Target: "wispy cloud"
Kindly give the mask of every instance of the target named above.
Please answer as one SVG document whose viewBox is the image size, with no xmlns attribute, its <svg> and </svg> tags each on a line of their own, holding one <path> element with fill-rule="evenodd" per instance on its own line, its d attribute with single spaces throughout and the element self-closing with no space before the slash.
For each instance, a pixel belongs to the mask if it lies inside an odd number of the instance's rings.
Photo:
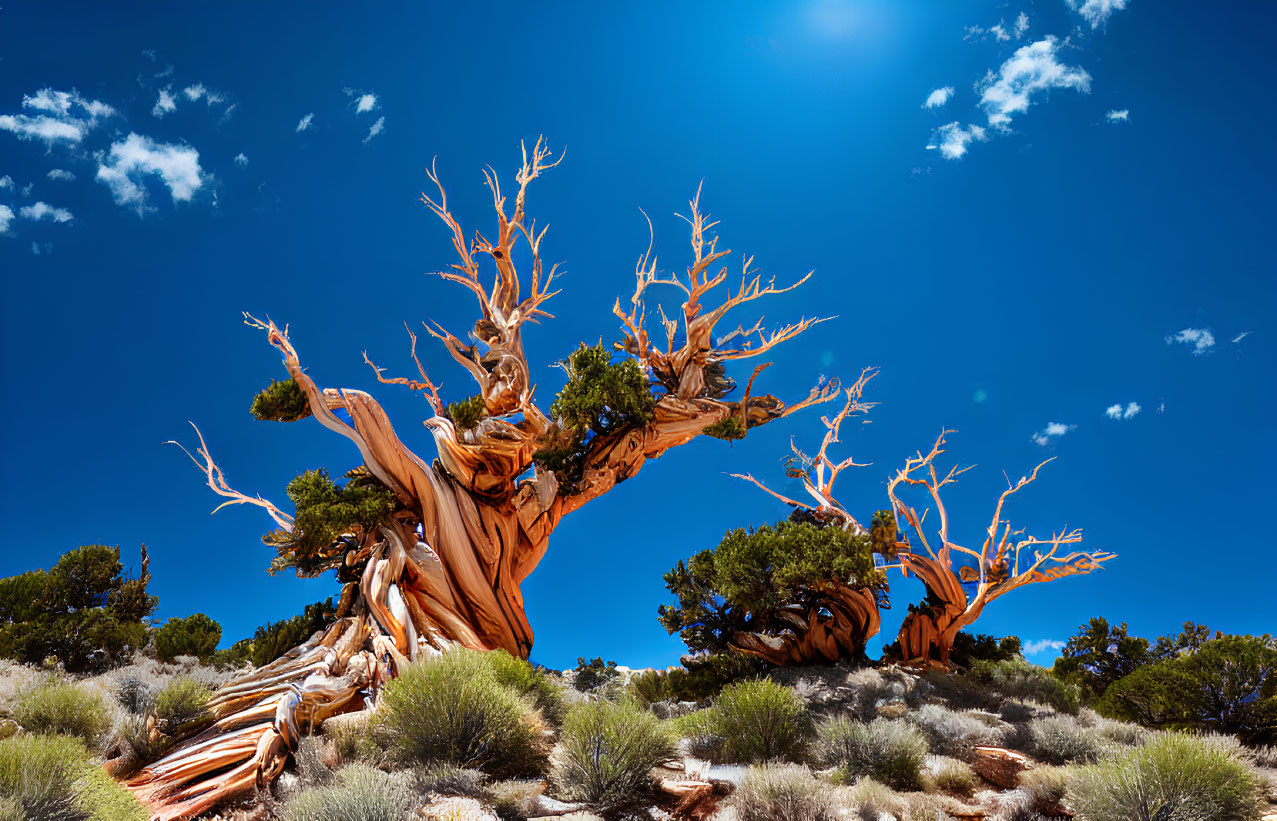
<svg viewBox="0 0 1277 821">
<path fill-rule="evenodd" d="M 1217 343 L 1213 334 L 1209 329 L 1190 328 L 1184 329 L 1173 335 L 1165 337 L 1165 341 L 1169 345 L 1181 343 L 1190 347 L 1194 355 L 1204 355 Z"/>
<path fill-rule="evenodd" d="M 1230 342 L 1235 344 L 1240 342 L 1247 336 L 1251 334 L 1251 331 L 1247 330 L 1242 332 L 1236 336 L 1231 339 Z"/>
<path fill-rule="evenodd" d="M 147 192 L 141 184 L 145 175 L 157 174 L 168 188 L 174 201 L 189 201 L 204 182 L 199 162 L 198 150 L 186 145 L 159 143 L 146 136 L 130 133 L 126 139 L 111 144 L 108 156 L 100 162 L 96 178 L 110 188 L 117 204 L 137 206 L 140 214 L 147 201 Z"/>
<path fill-rule="evenodd" d="M 245 168 L 250 163 L 248 158 L 242 151 L 235 156 L 234 161 L 235 165 L 240 168 Z"/>
<path fill-rule="evenodd" d="M 1129 121 L 1129 109 L 1122 109 L 1120 110 L 1111 110 L 1106 113 L 1106 121 L 1113 123 L 1124 123 Z"/>
<path fill-rule="evenodd" d="M 46 176 L 48 180 L 55 181 L 61 181 L 70 182 L 76 180 L 76 175 L 68 170 L 60 169 L 51 169 Z"/>
<path fill-rule="evenodd" d="M 978 125 L 970 124 L 964 129 L 958 122 L 954 121 L 938 128 L 933 132 L 930 143 L 925 147 L 929 150 L 939 150 L 944 158 L 952 160 L 960 159 L 967 153 L 968 145 L 974 141 L 984 141 L 986 137 L 986 130 Z"/>
<path fill-rule="evenodd" d="M 359 96 L 356 105 L 356 113 L 360 113 L 371 112 L 377 107 L 378 101 L 377 95 L 372 93 L 364 93 Z"/>
<path fill-rule="evenodd" d="M 0 190 L 9 189 L 14 189 L 14 181 L 9 175 L 0 176 Z"/>
<path fill-rule="evenodd" d="M 1066 424 L 1055 422 L 1050 422 L 1044 429 L 1033 434 L 1031 440 L 1041 446 L 1046 446 L 1053 439 L 1062 437 L 1077 427 L 1075 424 Z"/>
<path fill-rule="evenodd" d="M 1120 403 L 1115 404 L 1106 408 L 1105 415 L 1109 418 L 1117 420 L 1124 420 L 1131 419 L 1142 411 L 1142 407 L 1136 402 L 1133 401 L 1124 406 Z"/>
<path fill-rule="evenodd" d="M 1014 115 L 1027 112 L 1033 96 L 1050 89 L 1063 88 L 1089 92 L 1091 76 L 1083 69 L 1064 65 L 1057 60 L 1058 39 L 1049 36 L 1044 39 L 1017 49 L 1013 56 L 1004 62 L 997 73 L 990 72 L 984 81 L 976 86 L 982 95 L 979 104 L 985 111 L 990 125 L 1002 128 L 1008 127 Z"/>
<path fill-rule="evenodd" d="M 15 215 L 12 209 L 7 205 L 0 204 L 0 235 L 6 235 L 10 233 L 10 224 L 14 221 Z"/>
<path fill-rule="evenodd" d="M 1068 645 L 1066 641 L 1050 639 L 1044 639 L 1027 642 L 1023 647 L 1024 655 L 1036 655 L 1046 651 L 1054 651 L 1058 652 Z"/>
<path fill-rule="evenodd" d="M 67 92 L 45 88 L 31 95 L 24 95 L 22 104 L 23 108 L 37 113 L 33 115 L 23 114 L 0 115 L 0 130 L 9 131 L 22 140 L 40 139 L 51 145 L 56 141 L 79 143 L 87 133 L 94 128 L 99 120 L 116 114 L 114 108 L 104 102 L 84 98 L 75 90 Z"/>
<path fill-rule="evenodd" d="M 1128 0 L 1071 0 L 1067 0 L 1068 4 L 1091 24 L 1092 30 L 1106 23 L 1114 12 L 1123 10 L 1127 7 Z"/>
<path fill-rule="evenodd" d="M 201 83 L 196 83 L 183 89 L 183 94 L 192 102 L 204 99 L 208 106 L 212 106 L 225 102 L 226 98 L 223 93 L 208 88 Z"/>
<path fill-rule="evenodd" d="M 39 221 L 46 219 L 56 223 L 65 223 L 74 219 L 72 213 L 67 209 L 52 206 L 42 201 L 20 208 L 19 214 L 24 220 Z"/>
<path fill-rule="evenodd" d="M 1015 21 L 1014 26 L 1014 35 L 1017 40 L 1022 38 L 1029 28 L 1030 22 L 1028 15 L 1024 12 L 1020 12 Z"/>
<path fill-rule="evenodd" d="M 296 127 L 296 132 L 300 133 L 305 131 L 311 129 L 314 117 L 314 112 L 307 114 L 300 119 Z"/>
<path fill-rule="evenodd" d="M 158 98 L 152 109 L 153 116 L 160 118 L 176 109 L 176 101 L 171 92 L 171 86 L 168 86 L 158 91 Z"/>
<path fill-rule="evenodd" d="M 954 92 L 954 87 L 947 86 L 931 91 L 923 105 L 924 108 L 930 109 L 944 106 L 949 100 Z"/>
<path fill-rule="evenodd" d="M 363 141 L 365 144 L 369 142 L 384 130 L 385 117 L 383 116 L 373 123 Z"/>
</svg>

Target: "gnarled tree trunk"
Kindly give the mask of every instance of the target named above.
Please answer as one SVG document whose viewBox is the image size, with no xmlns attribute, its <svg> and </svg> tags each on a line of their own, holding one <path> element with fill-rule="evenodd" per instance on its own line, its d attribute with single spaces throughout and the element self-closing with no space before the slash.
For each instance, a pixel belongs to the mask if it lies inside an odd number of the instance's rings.
<svg viewBox="0 0 1277 821">
<path fill-rule="evenodd" d="M 562 517 L 635 474 L 668 449 L 690 441 L 706 428 L 732 418 L 741 433 L 837 394 L 837 383 L 821 384 L 802 402 L 787 406 L 772 396 L 751 396 L 753 378 L 739 403 L 722 399 L 733 385 L 722 377 L 722 362 L 757 355 L 809 328 L 816 320 L 802 320 L 768 336 L 758 326 L 717 340 L 718 347 L 735 337 L 759 336 L 734 349 L 715 347 L 713 326 L 731 307 L 785 289 L 764 286 L 746 262 L 740 288 L 719 307 L 704 314 L 699 299 L 726 279 L 726 269 L 711 275 L 708 266 L 725 254 L 707 237 L 698 198 L 691 203 L 694 261 L 685 280 L 658 278 L 649 252 L 639 263 L 631 312 L 614 311 L 628 330 L 623 347 L 640 361 L 658 389 L 648 421 L 591 438 L 582 445 L 580 477 L 573 477 L 571 490 L 563 488 L 554 472 L 534 464 L 534 454 L 545 446 L 553 424 L 532 402 L 532 384 L 522 347 L 522 322 L 546 315 L 539 307 L 551 293 L 554 269 L 543 278 L 538 245 L 544 235 L 525 225 L 523 212 L 526 184 L 553 165 L 539 142 L 516 176 L 520 187 L 509 215 L 496 177 L 487 174 L 499 225 L 495 243 L 477 234 L 469 243 L 448 209 L 442 184 L 437 201 L 422 197 L 451 230 L 460 263 L 440 275 L 473 291 L 482 312 L 468 344 L 440 329 L 430 331 L 478 381 L 485 416 L 472 429 L 460 431 L 445 413 L 435 385 L 421 371 L 422 380 L 383 379 L 425 391 L 437 415 L 428 421 L 439 458 L 427 462 L 408 449 L 395 433 L 383 409 L 366 392 L 320 388 L 303 369 L 285 329 L 248 317 L 284 356 L 284 366 L 305 394 L 310 412 L 324 426 L 350 439 L 360 451 L 365 466 L 395 497 L 394 513 L 369 533 L 351 534 L 342 563 L 360 579 L 344 588 L 338 622 L 271 664 L 229 682 L 217 692 L 211 705 L 215 724 L 148 766 L 128 783 L 163 821 L 194 816 L 219 802 L 265 785 L 280 772 L 300 736 L 313 731 L 326 717 L 372 705 L 379 690 L 405 662 L 459 645 L 482 651 L 500 648 L 526 659 L 533 643 L 520 586 L 544 556 L 550 535 Z M 665 326 L 668 345 L 664 351 L 647 340 L 642 293 L 649 284 L 673 284 L 685 292 L 683 346 L 676 346 L 674 321 Z M 247 497 L 228 486 L 201 438 L 202 467 L 213 490 L 230 501 L 262 506 L 284 530 L 292 529 L 292 518 L 260 497 Z M 531 294 L 521 300 L 513 249 L 522 240 L 531 252 Z M 850 628 L 817 623 L 809 632 L 822 648 L 846 638 Z M 481 286 L 477 255 L 488 255 L 498 271 L 490 288 Z"/>
<path fill-rule="evenodd" d="M 759 657 L 772 664 L 782 667 L 823 661 L 864 660 L 867 643 L 880 630 L 881 620 L 876 592 L 872 588 L 837 585 L 814 595 L 807 601 L 786 607 L 776 615 L 777 624 L 765 631 L 737 633 L 730 642 L 734 649 Z"/>
</svg>

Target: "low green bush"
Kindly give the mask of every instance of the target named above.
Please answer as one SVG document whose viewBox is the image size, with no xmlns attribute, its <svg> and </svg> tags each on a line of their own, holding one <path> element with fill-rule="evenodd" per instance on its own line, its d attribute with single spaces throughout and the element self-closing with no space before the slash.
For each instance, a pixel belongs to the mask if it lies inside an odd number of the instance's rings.
<svg viewBox="0 0 1277 821">
<path fill-rule="evenodd" d="M 18 818 L 69 821 L 88 819 L 92 821 L 145 821 L 147 814 L 130 793 L 114 781 L 90 758 L 88 750 L 78 739 L 63 735 L 24 734 L 0 741 L 0 798 L 21 808 Z"/>
<path fill-rule="evenodd" d="M 955 711 L 938 704 L 927 704 L 908 714 L 905 719 L 918 728 L 925 735 L 932 750 L 959 757 L 976 745 L 997 745 L 1003 740 L 1003 732 L 970 712 Z"/>
<path fill-rule="evenodd" d="M 835 805 L 831 785 L 816 778 L 807 767 L 795 764 L 766 764 L 751 766 L 731 797 L 729 804 L 735 810 L 737 821 L 833 821 L 841 817 Z"/>
<path fill-rule="evenodd" d="M 187 617 L 170 619 L 152 633 L 152 638 L 157 656 L 162 660 L 171 662 L 178 656 L 194 656 L 205 662 L 212 660 L 221 637 L 222 629 L 219 624 L 204 613 L 197 613 Z"/>
<path fill-rule="evenodd" d="M 189 677 L 184 676 L 171 680 L 154 698 L 154 711 L 163 731 L 169 731 L 187 724 L 204 716 L 213 691 L 208 685 Z"/>
<path fill-rule="evenodd" d="M 716 653 L 683 657 L 681 666 L 663 670 L 649 670 L 631 677 L 627 687 L 627 693 L 646 705 L 664 701 L 677 702 L 696 702 L 712 699 L 726 686 L 736 682 L 760 677 L 772 667 L 756 656 L 740 653 Z"/>
<path fill-rule="evenodd" d="M 970 796 L 982 782 L 974 771 L 967 763 L 951 758 L 943 758 L 928 771 L 924 773 L 921 780 L 924 788 L 927 792 L 941 792 L 964 796 Z"/>
<path fill-rule="evenodd" d="M 118 736 L 123 751 L 128 757 L 128 763 L 118 775 L 129 775 L 163 756 L 172 743 L 172 738 L 162 735 L 152 736 L 147 716 L 128 715 L 119 729 Z"/>
<path fill-rule="evenodd" d="M 105 699 L 99 693 L 84 686 L 49 677 L 17 698 L 12 717 L 29 733 L 62 734 L 77 737 L 90 747 L 95 747 L 111 727 L 111 715 Z"/>
<path fill-rule="evenodd" d="M 1077 687 L 1063 682 L 1053 676 L 1049 670 L 1039 667 L 1021 659 L 994 661 L 975 660 L 965 678 L 974 684 L 993 690 L 1007 698 L 1031 700 L 1048 705 L 1061 712 L 1076 715 L 1081 705 L 1081 696 Z"/>
<path fill-rule="evenodd" d="M 414 787 L 418 793 L 433 793 L 441 795 L 463 796 L 481 798 L 487 795 L 488 776 L 479 770 L 467 769 L 446 763 L 439 763 L 420 768 L 414 772 Z"/>
<path fill-rule="evenodd" d="M 532 699 L 546 720 L 556 726 L 561 724 L 566 713 L 563 688 L 542 670 L 523 660 L 515 657 L 503 649 L 487 652 L 484 658 L 498 683 L 511 687 L 519 693 Z"/>
<path fill-rule="evenodd" d="M 1049 764 L 1090 763 L 1099 759 L 1104 749 L 1103 739 L 1096 729 L 1084 726 L 1068 716 L 1051 716 L 1033 720 L 1028 726 L 1032 752 L 1034 756 Z"/>
<path fill-rule="evenodd" d="M 1066 767 L 1048 766 L 1037 766 L 1026 771 L 1020 775 L 1019 789 L 1025 794 L 1029 809 L 1042 815 L 1057 814 L 1067 793 L 1070 775 L 1074 771 Z"/>
<path fill-rule="evenodd" d="M 707 717 L 711 731 L 722 738 L 722 758 L 733 763 L 756 763 L 779 760 L 800 761 L 805 759 L 810 742 L 815 733 L 815 726 L 804 701 L 794 690 L 767 679 L 740 682 L 725 687 L 714 700 Z"/>
<path fill-rule="evenodd" d="M 916 789 L 921 786 L 921 771 L 929 750 L 926 738 L 916 729 L 904 722 L 876 719 L 866 724 L 842 716 L 828 721 L 822 726 L 818 757 L 827 766 L 838 767 L 841 779 L 868 776 L 895 789 Z"/>
<path fill-rule="evenodd" d="M 389 774 L 362 764 L 354 764 L 340 770 L 331 784 L 303 790 L 289 800 L 284 806 L 281 814 L 285 821 L 402 821 L 414 798 L 406 773 Z"/>
<path fill-rule="evenodd" d="M 1217 748 L 1197 738 L 1178 733 L 1163 733 L 1155 736 L 1141 747 L 1129 749 L 1102 763 L 1082 768 L 1075 773 L 1068 788 L 1068 802 L 1080 821 L 1109 821 L 1113 819 L 1134 819 L 1141 821 L 1251 821 L 1261 815 L 1263 803 L 1259 781 L 1249 767 Z"/>
<path fill-rule="evenodd" d="M 457 649 L 435 658 L 408 665 L 382 690 L 383 703 L 373 722 L 373 730 L 394 758 L 406 764 L 449 763 L 499 776 L 537 775 L 545 769 L 547 754 L 543 740 L 543 729 L 532 701 L 511 686 L 500 682 L 494 669 L 481 652 Z"/>
<path fill-rule="evenodd" d="M 650 771 L 675 755 L 673 735 L 658 719 L 635 703 L 625 701 L 617 703 L 599 700 L 578 704 L 568 713 L 563 729 L 561 750 L 555 764 L 553 778 L 563 796 L 570 800 L 584 800 L 605 811 L 616 811 L 635 804 L 650 794 L 654 784 Z"/>
</svg>

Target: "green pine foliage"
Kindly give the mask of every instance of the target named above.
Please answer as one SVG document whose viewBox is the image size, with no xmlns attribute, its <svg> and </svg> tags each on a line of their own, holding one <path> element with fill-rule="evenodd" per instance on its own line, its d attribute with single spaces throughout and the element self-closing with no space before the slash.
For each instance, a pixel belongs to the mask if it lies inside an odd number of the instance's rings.
<svg viewBox="0 0 1277 821">
<path fill-rule="evenodd" d="M 680 666 L 664 670 L 648 670 L 631 677 L 626 691 L 642 704 L 651 705 L 660 702 L 697 702 L 715 698 L 727 685 L 744 680 L 758 678 L 773 667 L 756 656 L 742 653 L 718 653 L 684 656 Z"/>
<path fill-rule="evenodd" d="M 147 630 L 143 620 L 153 612 L 159 600 L 147 594 L 145 580 L 125 578 L 118 546 L 88 545 L 67 552 L 50 571 L 37 570 L 0 580 L 0 657 L 37 665 L 47 661 L 60 662 L 69 672 L 96 672 L 124 662 L 135 651 L 146 644 Z"/>
<path fill-rule="evenodd" d="M 743 439 L 746 433 L 744 426 L 736 416 L 730 416 L 706 427 L 702 431 L 705 435 L 729 441 Z"/>
<path fill-rule="evenodd" d="M 272 380 L 269 386 L 255 396 L 250 407 L 251 414 L 260 421 L 293 422 L 312 415 L 306 395 L 295 379 L 290 378 L 283 381 Z"/>
<path fill-rule="evenodd" d="M 301 614 L 288 619 L 259 626 L 251 642 L 246 646 L 239 641 L 231 649 L 242 648 L 231 657 L 222 657 L 225 663 L 235 663 L 242 654 L 247 655 L 254 667 L 264 666 L 307 640 L 315 633 L 331 624 L 335 620 L 336 608 L 331 597 L 325 600 L 306 606 Z"/>
<path fill-rule="evenodd" d="M 960 630 L 955 636 L 950 653 L 950 662 L 964 669 L 970 668 L 976 661 L 998 662 L 1015 660 L 1021 657 L 1022 647 L 1021 640 L 1015 636 L 999 638 L 984 634 L 973 634 Z"/>
<path fill-rule="evenodd" d="M 1092 618 L 1087 625 L 1083 625 L 1075 636 L 1071 637 L 1053 667 L 1055 677 L 1078 686 L 1088 702 L 1102 695 L 1110 684 L 1152 661 L 1148 639 L 1129 635 L 1126 623 L 1111 625 L 1103 618 Z"/>
<path fill-rule="evenodd" d="M 348 480 L 345 485 L 337 485 L 323 468 L 302 473 L 289 483 L 287 492 L 295 507 L 294 526 L 292 532 L 276 531 L 264 537 L 265 542 L 274 546 L 279 554 L 269 567 L 272 574 L 288 568 L 295 569 L 299 576 L 312 577 L 340 565 L 347 546 L 336 540 L 347 532 L 371 530 L 387 517 L 394 508 L 395 500 L 393 493 L 364 468 L 353 470 L 345 474 Z"/>
<path fill-rule="evenodd" d="M 593 691 L 618 676 L 617 663 L 609 660 L 605 662 L 600 656 L 588 661 L 583 657 L 579 657 L 577 665 L 574 669 L 573 687 L 582 692 Z"/>
<path fill-rule="evenodd" d="M 473 429 L 480 421 L 486 412 L 483 398 L 480 394 L 448 404 L 445 409 L 445 414 L 452 420 L 459 431 Z"/>
<path fill-rule="evenodd" d="M 152 636 L 157 657 L 162 660 L 171 662 L 178 656 L 194 656 L 206 663 L 214 656 L 222 631 L 220 624 L 202 612 L 187 617 L 170 619 L 154 632 Z"/>
<path fill-rule="evenodd" d="M 677 606 L 662 605 L 658 610 L 659 621 L 671 633 L 677 632 L 693 652 L 730 652 L 735 635 L 747 632 L 773 634 L 791 627 L 777 616 L 783 608 L 794 604 L 819 609 L 826 591 L 836 585 L 879 586 L 884 583 L 882 572 L 875 570 L 869 539 L 837 527 L 821 527 L 805 522 L 783 521 L 775 525 L 729 531 L 716 548 L 699 552 L 686 563 L 681 561 L 664 576 L 667 588 L 678 600 Z"/>
</svg>

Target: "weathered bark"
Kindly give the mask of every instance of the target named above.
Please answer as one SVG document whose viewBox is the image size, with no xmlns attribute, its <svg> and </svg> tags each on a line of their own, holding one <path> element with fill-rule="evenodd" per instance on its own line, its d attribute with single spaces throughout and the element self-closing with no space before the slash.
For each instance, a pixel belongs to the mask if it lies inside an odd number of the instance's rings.
<svg viewBox="0 0 1277 821">
<path fill-rule="evenodd" d="M 776 615 L 777 624 L 765 631 L 738 632 L 730 642 L 734 649 L 759 657 L 777 666 L 783 666 L 844 659 L 863 660 L 868 640 L 879 632 L 881 619 L 875 591 L 869 588 L 838 585 L 822 592 L 808 601 L 785 608 Z"/>
<path fill-rule="evenodd" d="M 373 365 L 379 380 L 425 391 L 436 415 L 424 423 L 433 435 L 438 458 L 427 464 L 400 440 L 379 404 L 361 390 L 321 389 L 303 368 L 284 328 L 247 317 L 283 355 L 285 368 L 304 392 L 315 420 L 354 442 L 368 471 L 395 494 L 395 512 L 374 532 L 350 534 L 343 571 L 360 577 L 343 591 L 338 622 L 280 660 L 228 683 L 213 698 L 214 724 L 140 772 L 128 785 L 159 819 L 189 818 L 221 801 L 269 783 L 280 772 L 299 736 L 312 731 L 328 716 L 374 704 L 379 689 L 408 661 L 459 646 L 479 650 L 503 649 L 526 659 L 534 641 L 519 587 L 544 556 L 550 535 L 561 518 L 639 472 L 645 463 L 730 417 L 739 420 L 741 432 L 836 396 L 837 383 L 823 383 L 796 405 L 746 391 L 739 402 L 725 401 L 721 383 L 707 388 L 703 376 L 726 360 L 756 355 L 808 328 L 815 320 L 803 320 L 768 337 L 755 325 L 761 344 L 728 350 L 712 344 L 713 325 L 732 306 L 781 290 L 762 285 L 746 264 L 740 291 L 703 316 L 699 299 L 726 279 L 726 270 L 711 276 L 706 269 L 726 252 L 716 252 L 696 199 L 692 203 L 694 261 L 685 284 L 671 278 L 686 293 L 684 345 L 658 351 L 643 333 L 642 291 L 655 280 L 641 261 L 632 314 L 619 314 L 629 332 L 625 344 L 657 382 L 668 381 L 673 388 L 658 394 L 648 422 L 592 438 L 585 444 L 583 477 L 566 493 L 553 472 L 534 466 L 534 455 L 544 444 L 552 423 L 532 401 L 533 386 L 522 346 L 521 323 L 542 315 L 554 269 L 543 276 L 538 247 L 544 234 L 523 223 L 526 184 L 552 166 L 540 142 L 517 174 L 519 188 L 510 214 L 495 175 L 486 174 L 499 222 L 495 243 L 477 234 L 470 243 L 448 209 L 444 188 L 431 170 L 440 195 L 422 199 L 449 227 L 460 262 L 440 275 L 473 291 L 482 311 L 469 344 L 439 328 L 429 330 L 477 381 L 486 413 L 474 429 L 458 431 L 423 368 L 420 381 L 386 377 Z M 227 485 L 202 440 L 197 461 L 214 491 L 234 502 L 262 506 L 284 531 L 292 529 L 292 518 L 262 498 L 244 496 Z M 513 250 L 522 241 L 531 255 L 530 294 L 522 299 Z M 488 255 L 498 272 L 490 288 L 480 285 L 479 255 Z"/>
</svg>

